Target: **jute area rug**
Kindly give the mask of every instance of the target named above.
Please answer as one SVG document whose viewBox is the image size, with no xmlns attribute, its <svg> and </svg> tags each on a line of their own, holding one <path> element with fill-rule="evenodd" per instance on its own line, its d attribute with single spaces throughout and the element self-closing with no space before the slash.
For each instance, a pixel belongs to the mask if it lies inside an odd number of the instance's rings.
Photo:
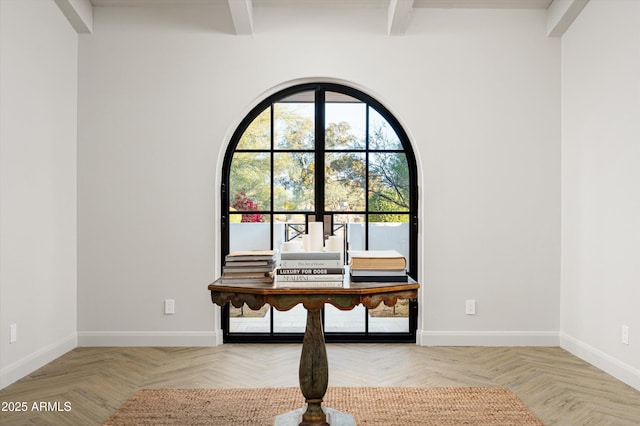
<svg viewBox="0 0 640 426">
<path fill-rule="evenodd" d="M 504 425 L 523 426 L 544 424 L 509 389 L 497 387 L 337 387 L 328 389 L 323 405 L 354 415 L 356 425 L 412 426 L 421 425 Z M 277 415 L 305 406 L 300 390 L 291 388 L 232 389 L 144 389 L 139 391 L 128 400 L 105 422 L 104 426 L 130 425 L 272 425 Z"/>
</svg>

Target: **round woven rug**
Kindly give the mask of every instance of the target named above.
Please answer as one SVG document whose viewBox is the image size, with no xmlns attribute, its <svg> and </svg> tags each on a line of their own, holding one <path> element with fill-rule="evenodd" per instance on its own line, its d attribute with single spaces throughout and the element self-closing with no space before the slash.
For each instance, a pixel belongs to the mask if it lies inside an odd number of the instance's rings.
<svg viewBox="0 0 640 426">
<path fill-rule="evenodd" d="M 488 388 L 480 387 L 337 387 L 328 389 L 323 405 L 353 414 L 357 425 L 413 426 L 418 425 L 504 425 L 523 426 L 544 424 L 509 389 L 497 387 Z M 128 425 L 272 425 L 276 416 L 304 406 L 304 399 L 298 388 L 263 388 L 259 389 L 144 389 L 139 391 L 123 404 L 103 425 L 109 426 Z"/>
</svg>

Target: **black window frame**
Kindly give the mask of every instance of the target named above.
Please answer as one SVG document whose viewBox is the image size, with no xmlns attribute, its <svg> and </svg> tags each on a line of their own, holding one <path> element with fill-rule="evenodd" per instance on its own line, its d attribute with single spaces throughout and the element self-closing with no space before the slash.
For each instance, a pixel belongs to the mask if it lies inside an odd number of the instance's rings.
<svg viewBox="0 0 640 426">
<path fill-rule="evenodd" d="M 408 274 L 415 280 L 418 274 L 418 198 L 419 194 L 416 159 L 407 134 L 393 114 L 383 105 L 373 97 L 355 88 L 341 84 L 324 82 L 315 82 L 290 86 L 271 95 L 256 105 L 241 122 L 232 135 L 223 160 L 222 181 L 220 196 L 221 204 L 221 230 L 222 236 L 220 257 L 221 265 L 229 252 L 230 242 L 229 210 L 230 200 L 230 173 L 233 157 L 236 152 L 247 152 L 280 153 L 290 151 L 315 153 L 315 211 L 287 211 L 286 214 L 325 214 L 324 195 L 325 195 L 324 182 L 324 158 L 326 152 L 352 152 L 365 153 L 367 160 L 370 153 L 382 152 L 386 153 L 401 152 L 405 154 L 409 173 L 409 212 L 369 211 L 368 175 L 365 180 L 365 211 L 348 212 L 365 214 L 365 247 L 369 247 L 369 214 L 409 214 L 409 245 Z M 352 97 L 366 104 L 367 125 L 369 121 L 369 107 L 373 108 L 383 117 L 396 133 L 402 145 L 401 150 L 383 150 L 369 149 L 368 124 L 365 149 L 351 150 L 345 149 L 327 150 L 324 146 L 325 116 L 324 118 L 325 92 L 335 92 Z M 284 99 L 297 93 L 310 91 L 315 92 L 315 142 L 313 150 L 298 150 L 274 149 L 273 138 L 273 105 Z M 365 332 L 325 332 L 325 340 L 329 343 L 333 342 L 354 343 L 416 343 L 418 301 L 411 301 L 409 305 L 409 332 L 381 333 L 368 331 L 368 313 L 365 314 Z M 275 343 L 302 342 L 304 333 L 273 333 L 273 315 L 271 315 L 270 333 L 229 333 L 229 305 L 222 308 L 223 343 Z M 267 108 L 271 108 L 271 143 L 269 149 L 238 150 L 237 146 L 242 136 L 257 116 Z M 250 212 L 270 215 L 270 243 L 273 248 L 273 196 L 269 211 Z M 270 189 L 273 195 L 273 178 Z"/>
</svg>

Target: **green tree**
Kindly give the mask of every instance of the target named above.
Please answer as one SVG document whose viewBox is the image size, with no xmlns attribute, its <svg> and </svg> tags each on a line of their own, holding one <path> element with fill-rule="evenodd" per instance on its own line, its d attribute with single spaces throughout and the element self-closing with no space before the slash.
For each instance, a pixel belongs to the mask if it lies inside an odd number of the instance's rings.
<svg viewBox="0 0 640 426">
<path fill-rule="evenodd" d="M 232 199 L 241 192 L 253 201 L 259 210 L 269 210 L 271 206 L 271 155 L 260 150 L 271 150 L 271 107 L 268 107 L 253 120 L 241 137 L 236 150 L 248 150 L 248 152 L 235 152 L 232 162 L 230 173 L 230 195 Z M 294 152 L 280 153 L 276 151 L 273 157 L 273 184 L 274 208 L 278 210 L 313 208 L 315 164 L 312 152 Z M 301 113 L 300 104 L 279 103 L 274 105 L 274 149 L 301 150 L 314 150 L 314 129 L 313 120 Z"/>
<path fill-rule="evenodd" d="M 370 190 L 369 207 L 370 211 L 405 212 L 409 212 L 409 183 L 408 168 L 405 153 L 381 153 L 381 154 L 370 154 Z M 371 220 L 381 222 L 407 222 L 409 218 L 407 214 L 388 214 L 375 215 Z"/>
<path fill-rule="evenodd" d="M 327 155 L 325 162 L 325 175 L 326 179 L 325 194 L 325 208 L 328 210 L 345 210 L 345 207 L 352 211 L 365 209 L 365 199 L 366 157 L 364 153 L 346 153 L 336 152 Z"/>
<path fill-rule="evenodd" d="M 343 121 L 338 123 L 330 123 L 325 130 L 325 145 L 326 149 L 363 149 L 365 148 L 362 142 L 352 131 L 351 125 L 347 122 Z"/>
<path fill-rule="evenodd" d="M 273 183 L 274 209 L 279 210 L 313 210 L 315 183 L 314 131 L 313 111 L 307 110 L 311 104 L 278 103 L 274 105 L 274 127 Z M 398 138 L 385 121 L 376 119 L 369 133 L 369 145 L 377 150 L 389 150 L 389 152 L 370 152 L 369 157 L 369 211 L 374 212 L 398 212 L 398 214 L 386 214 L 372 215 L 373 220 L 387 222 L 408 221 L 409 199 L 409 180 L 406 154 L 398 151 L 401 146 Z M 248 152 L 236 152 L 232 161 L 230 194 L 232 198 L 241 193 L 251 200 L 256 210 L 268 210 L 271 206 L 271 154 L 260 150 L 271 150 L 271 111 L 270 106 L 253 120 L 242 136 L 237 148 Z M 325 209 L 330 210 L 364 210 L 367 169 L 365 152 L 349 152 L 333 151 L 326 154 L 325 161 Z M 325 144 L 327 148 L 352 149 L 364 149 L 347 121 L 329 125 L 325 132 Z M 289 152 L 278 152 L 285 149 Z"/>
<path fill-rule="evenodd" d="M 271 122 L 270 113 L 270 108 L 267 108 L 259 114 L 246 129 L 241 137 L 236 149 L 249 150 L 255 150 L 259 149 L 266 150 L 270 149 L 270 135 L 271 131 L 270 120 Z"/>
</svg>

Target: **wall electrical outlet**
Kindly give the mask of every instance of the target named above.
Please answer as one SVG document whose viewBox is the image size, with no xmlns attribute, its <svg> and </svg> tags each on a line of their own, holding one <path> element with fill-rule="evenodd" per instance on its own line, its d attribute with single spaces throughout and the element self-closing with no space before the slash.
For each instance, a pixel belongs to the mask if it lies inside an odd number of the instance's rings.
<svg viewBox="0 0 640 426">
<path fill-rule="evenodd" d="M 17 324 L 10 324 L 10 342 L 8 343 L 15 343 L 17 340 Z"/>
<path fill-rule="evenodd" d="M 475 315 L 476 313 L 476 305 L 475 300 L 466 300 L 465 305 L 465 313 L 468 315 Z"/>
<path fill-rule="evenodd" d="M 165 299 L 165 314 L 169 315 L 175 313 L 175 300 L 173 299 Z"/>
<path fill-rule="evenodd" d="M 629 343 L 629 327 L 626 325 L 622 325 L 621 330 L 621 342 L 624 344 L 628 345 Z"/>
</svg>

